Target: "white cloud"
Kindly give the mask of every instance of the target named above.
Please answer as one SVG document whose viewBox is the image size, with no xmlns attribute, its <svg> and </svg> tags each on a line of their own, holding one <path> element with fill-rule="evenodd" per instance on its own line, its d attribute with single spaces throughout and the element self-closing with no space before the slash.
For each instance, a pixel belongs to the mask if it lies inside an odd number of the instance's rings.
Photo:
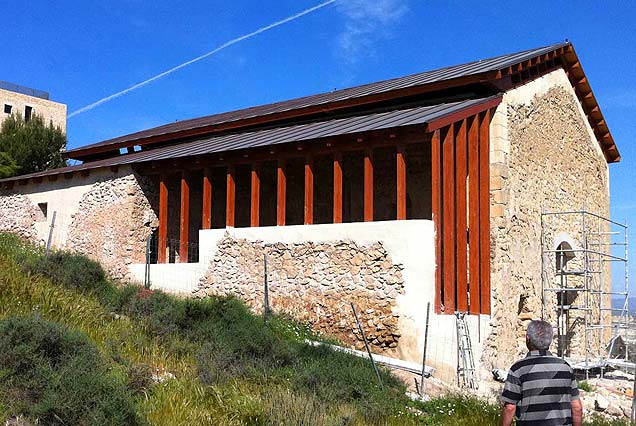
<svg viewBox="0 0 636 426">
<path fill-rule="evenodd" d="M 618 108 L 622 109 L 627 108 L 636 108 L 636 89 L 628 88 L 622 91 L 609 94 L 606 99 L 603 99 L 602 106 L 607 109 L 614 108 Z"/>
<path fill-rule="evenodd" d="M 391 36 L 394 26 L 408 11 L 407 0 L 341 0 L 336 3 L 338 11 L 343 15 L 345 28 L 337 37 L 338 53 L 350 64 L 354 64 L 366 57 L 374 55 L 375 51 L 374 46 L 376 42 Z"/>
</svg>

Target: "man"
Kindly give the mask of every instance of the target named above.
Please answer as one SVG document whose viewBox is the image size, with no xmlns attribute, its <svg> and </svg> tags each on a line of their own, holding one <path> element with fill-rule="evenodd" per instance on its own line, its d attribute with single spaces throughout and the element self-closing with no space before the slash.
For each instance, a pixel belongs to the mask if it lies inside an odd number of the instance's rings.
<svg viewBox="0 0 636 426">
<path fill-rule="evenodd" d="M 554 426 L 558 425 L 581 426 L 582 422 L 582 406 L 576 381 L 571 367 L 563 360 L 554 356 L 547 350 L 552 342 L 553 334 L 552 326 L 548 322 L 535 320 L 531 321 L 527 329 L 526 342 L 529 352 L 526 357 L 513 364 L 508 374 L 501 399 L 504 403 L 501 426 L 511 426 L 516 414 L 518 426 Z"/>
</svg>

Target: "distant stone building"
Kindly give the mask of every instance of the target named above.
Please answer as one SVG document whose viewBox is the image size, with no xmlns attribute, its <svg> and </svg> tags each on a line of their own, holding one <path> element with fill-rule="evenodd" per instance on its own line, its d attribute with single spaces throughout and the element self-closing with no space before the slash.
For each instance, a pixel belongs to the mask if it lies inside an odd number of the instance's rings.
<svg viewBox="0 0 636 426">
<path fill-rule="evenodd" d="M 6 118 L 12 114 L 20 114 L 24 119 L 29 120 L 32 116 L 37 115 L 42 116 L 47 124 L 51 122 L 65 133 L 66 131 L 66 123 L 67 105 L 49 100 L 49 93 L 39 90 L 33 89 L 3 81 L 0 81 L 0 114 L 0 125 Z"/>
<path fill-rule="evenodd" d="M 66 157 L 84 161 L 79 165 L 0 181 L 0 230 L 9 230 L 35 241 L 46 241 L 53 210 L 58 213 L 57 245 L 86 253 L 105 264 L 113 276 L 143 281 L 148 238 L 154 243 L 150 269 L 152 286 L 197 296 L 235 294 L 257 310 L 263 307 L 264 256 L 268 259 L 271 304 L 276 311 L 286 311 L 349 344 L 360 347 L 361 343 L 348 302 L 357 304 L 374 351 L 421 363 L 427 303 L 432 305 L 428 363 L 452 376 L 457 368 L 455 312 L 466 312 L 481 380 L 489 377 L 488 367 L 506 368 L 523 350 L 526 321 L 542 316 L 542 222 L 541 212 L 585 207 L 604 216 L 609 214 L 609 164 L 621 159 L 572 44 L 564 43 L 294 100 L 173 123 L 68 151 Z M 579 222 L 563 220 L 547 231 L 555 248 L 563 241 L 572 247 L 582 246 Z"/>
</svg>

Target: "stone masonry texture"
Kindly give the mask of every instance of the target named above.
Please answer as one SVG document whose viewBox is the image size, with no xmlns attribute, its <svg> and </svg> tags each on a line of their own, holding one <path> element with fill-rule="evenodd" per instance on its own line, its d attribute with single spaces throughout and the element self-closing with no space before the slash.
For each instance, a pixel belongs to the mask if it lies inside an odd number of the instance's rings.
<svg viewBox="0 0 636 426">
<path fill-rule="evenodd" d="M 233 295 L 243 300 L 257 312 L 263 312 L 264 290 L 264 254 L 267 258 L 270 306 L 274 312 L 290 314 L 297 319 L 309 323 L 315 331 L 335 337 L 358 348 L 363 348 L 362 338 L 359 334 L 349 302 L 355 304 L 369 341 L 375 351 L 394 352 L 400 338 L 396 308 L 396 297 L 404 291 L 401 265 L 393 263 L 385 248 L 379 242 L 367 247 L 347 240 L 329 243 L 267 244 L 262 242 L 226 237 L 218 245 L 218 252 L 212 259 L 195 295 L 201 297 L 208 295 Z"/>
<path fill-rule="evenodd" d="M 7 90 L 0 89 L 0 108 L 4 108 L 4 105 L 11 105 L 13 114 L 21 114 L 24 118 L 25 112 L 25 107 L 28 106 L 32 107 L 32 114 L 42 116 L 47 124 L 51 121 L 54 126 L 58 127 L 64 132 L 66 132 L 66 124 L 67 106 L 64 104 L 19 93 Z M 0 110 L 0 125 L 8 115 L 4 113 L 4 110 Z"/>
<path fill-rule="evenodd" d="M 592 139 L 574 95 L 563 87 L 556 85 L 527 103 L 504 105 L 510 149 L 491 170 L 491 181 L 497 184 L 491 188 L 491 203 L 498 208 L 491 212 L 491 254 L 493 314 L 491 323 L 492 331 L 486 342 L 483 358 L 484 367 L 506 368 L 525 352 L 525 330 L 529 321 L 541 317 L 542 298 L 541 211 L 564 211 L 585 209 L 605 216 L 609 215 L 609 186 L 606 162 L 595 145 L 597 141 Z M 568 217 L 552 221 L 547 227 L 547 240 L 553 243 L 555 235 L 566 232 L 574 241 L 582 242 L 582 225 L 579 218 Z M 582 328 L 572 329 L 570 354 L 582 356 Z M 556 323 L 556 294 L 547 300 L 546 312 L 549 320 Z M 576 317 L 583 314 L 573 312 L 569 323 L 579 322 Z"/>
<path fill-rule="evenodd" d="M 101 263 L 113 278 L 128 279 L 128 265 L 132 263 L 143 263 L 145 259 L 146 240 L 158 225 L 158 220 L 148 200 L 154 196 L 144 178 L 136 175 L 129 175 L 94 184 L 81 200 L 78 212 L 73 217 L 66 246 L 69 249 L 83 253 Z"/>
<path fill-rule="evenodd" d="M 38 216 L 38 208 L 32 204 L 28 197 L 22 195 L 14 194 L 16 195 L 0 196 L 0 232 L 7 232 L 15 234 L 33 243 L 37 242 L 37 233 L 35 224 L 41 214 Z"/>
</svg>

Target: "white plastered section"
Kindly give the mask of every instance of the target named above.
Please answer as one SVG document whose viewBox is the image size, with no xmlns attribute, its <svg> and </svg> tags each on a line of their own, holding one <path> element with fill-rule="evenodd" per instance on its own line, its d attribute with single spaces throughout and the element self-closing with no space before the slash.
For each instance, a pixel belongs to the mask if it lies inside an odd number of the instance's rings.
<svg viewBox="0 0 636 426">
<path fill-rule="evenodd" d="M 95 183 L 101 182 L 132 174 L 131 166 L 124 166 L 119 168 L 116 173 L 104 168 L 91 170 L 89 176 L 82 176 L 75 172 L 71 178 L 67 178 L 63 175 L 59 175 L 56 180 L 52 181 L 45 176 L 39 184 L 30 179 L 26 185 L 15 184 L 12 193 L 25 195 L 36 208 L 41 203 L 46 203 L 47 209 L 47 219 L 36 223 L 36 228 L 39 240 L 43 242 L 47 240 L 54 211 L 56 214 L 56 219 L 54 237 L 54 245 L 58 247 L 64 247 L 73 216 L 78 212 L 80 203 L 84 195 L 89 192 Z"/>
</svg>

